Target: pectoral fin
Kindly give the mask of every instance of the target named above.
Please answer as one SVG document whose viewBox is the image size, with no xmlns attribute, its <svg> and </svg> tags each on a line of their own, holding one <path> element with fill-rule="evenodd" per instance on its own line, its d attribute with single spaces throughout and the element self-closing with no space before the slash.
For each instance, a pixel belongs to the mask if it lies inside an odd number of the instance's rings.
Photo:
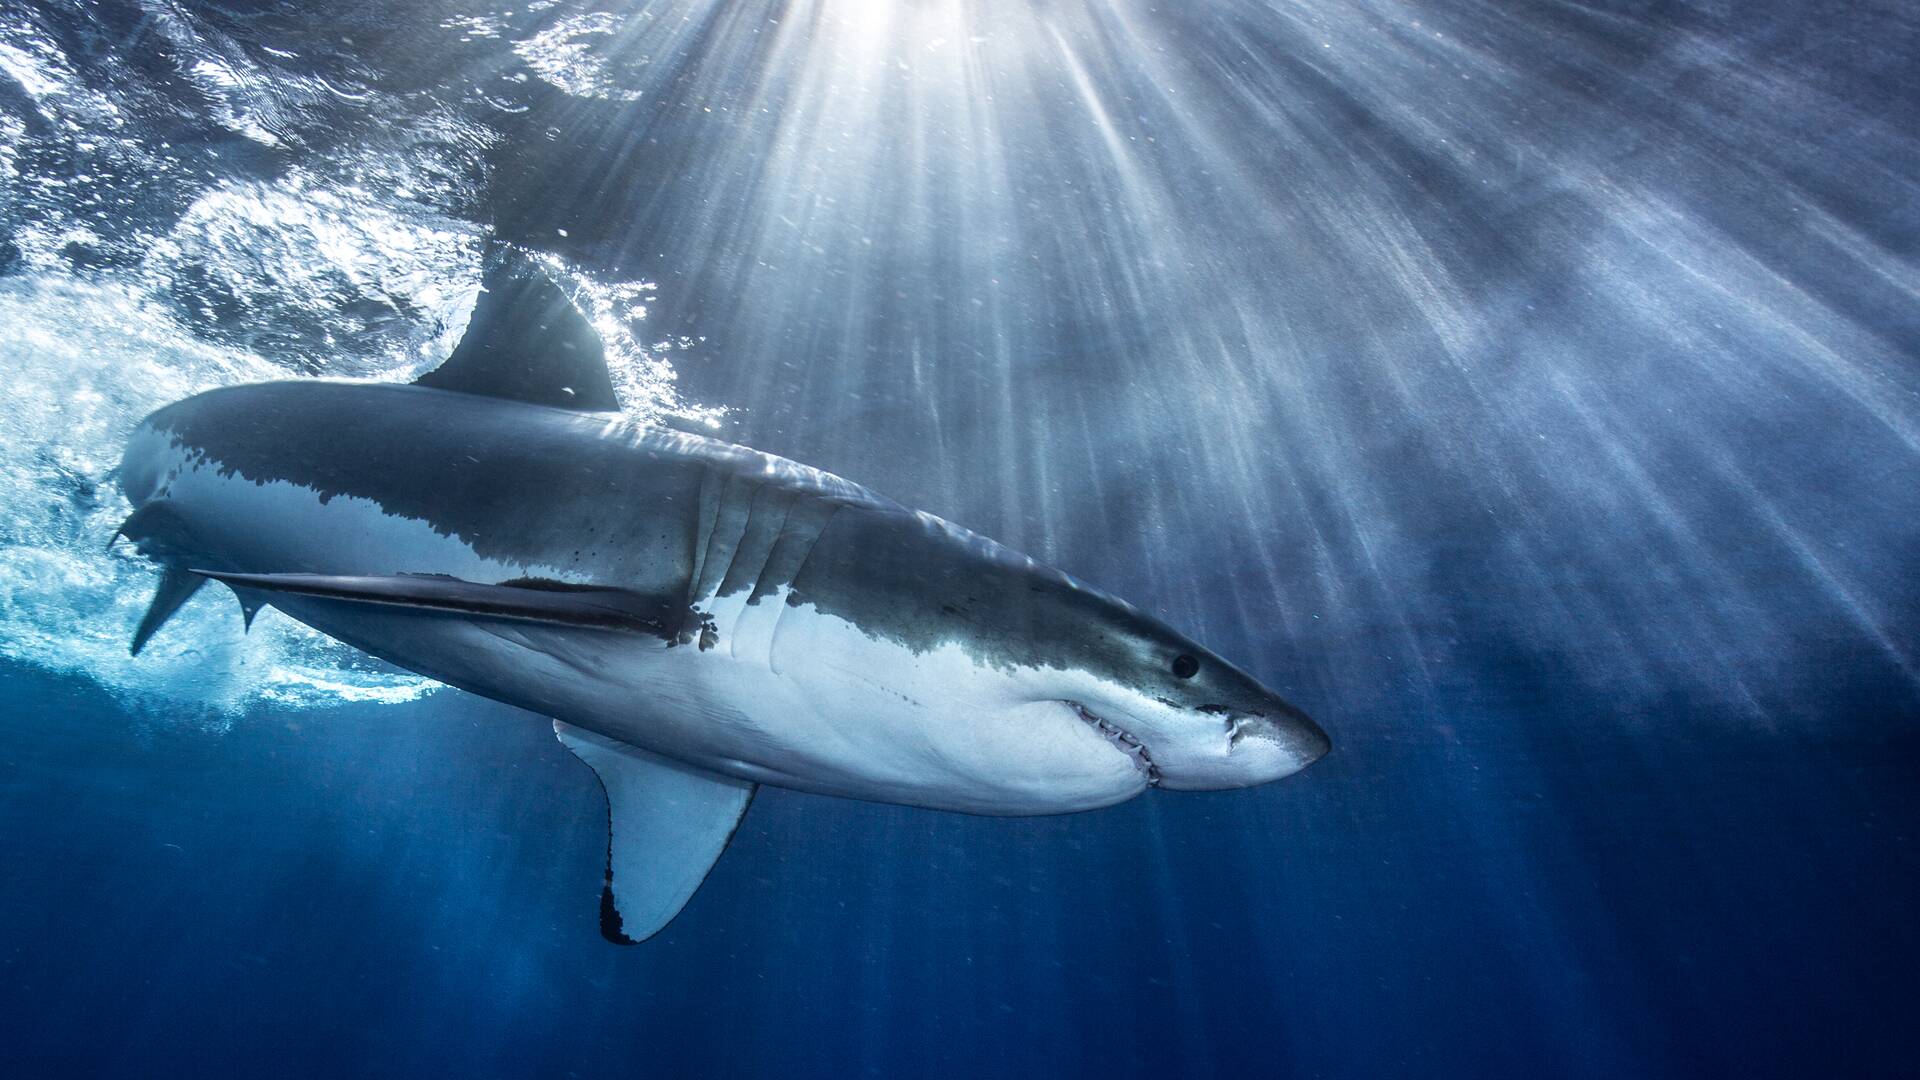
<svg viewBox="0 0 1920 1080">
<path fill-rule="evenodd" d="M 166 567 L 152 602 L 137 628 L 130 646 L 131 653 L 137 656 L 151 638 L 171 617 L 205 582 L 205 578 L 193 572 L 173 567 Z"/>
<path fill-rule="evenodd" d="M 611 942 L 634 944 L 657 933 L 680 912 L 726 847 L 755 791 L 756 785 L 699 771 L 556 720 L 553 725 L 560 742 L 594 770 L 606 792 L 610 829 L 608 862 L 601 906 L 601 931 Z"/>
</svg>

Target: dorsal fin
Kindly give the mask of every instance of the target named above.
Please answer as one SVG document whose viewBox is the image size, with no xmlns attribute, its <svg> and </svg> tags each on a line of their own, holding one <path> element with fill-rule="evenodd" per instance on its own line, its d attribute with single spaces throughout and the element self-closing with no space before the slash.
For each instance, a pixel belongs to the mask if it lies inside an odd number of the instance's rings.
<svg viewBox="0 0 1920 1080">
<path fill-rule="evenodd" d="M 521 250 L 501 244 L 486 258 L 481 291 L 462 339 L 445 362 L 415 381 L 419 385 L 583 411 L 619 411 L 620 405 L 606 364 L 603 344 L 586 317 L 543 267 Z"/>
</svg>

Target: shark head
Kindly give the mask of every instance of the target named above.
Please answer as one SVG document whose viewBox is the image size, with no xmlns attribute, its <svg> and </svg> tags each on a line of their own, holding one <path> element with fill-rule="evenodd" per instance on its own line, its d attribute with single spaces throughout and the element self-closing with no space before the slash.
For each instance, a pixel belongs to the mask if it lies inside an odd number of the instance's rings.
<svg viewBox="0 0 1920 1080">
<path fill-rule="evenodd" d="M 1321 758 L 1332 748 L 1328 736 L 1308 715 L 1237 667 L 1165 625 L 1119 601 L 1097 595 L 1089 599 L 1078 661 L 1047 679 L 1049 693 L 1140 763 L 1156 786 L 1177 790 L 1214 790 L 1253 786 L 1290 776 Z"/>
<path fill-rule="evenodd" d="M 1255 786 L 1293 774 L 1328 753 L 1327 734 L 1301 710 L 1248 674 L 1157 618 L 1118 598 L 1028 557 L 928 514 L 853 511 L 836 517 L 796 582 L 796 598 L 842 615 L 870 632 L 890 637 L 921 655 L 954 645 L 975 664 L 984 688 L 971 697 L 976 716 L 997 716 L 1008 729 L 1029 733 L 1050 726 L 1060 737 L 1033 740 L 1048 751 L 1065 744 L 1099 746 L 1079 731 L 1084 724 L 1127 758 L 1148 785 L 1178 790 L 1213 790 Z M 875 680 L 908 679 L 909 663 L 874 672 Z M 897 696 L 922 700 L 923 687 L 902 683 Z M 957 692 L 965 680 L 950 677 L 938 693 Z"/>
<path fill-rule="evenodd" d="M 1308 715 L 1241 669 L 1132 605 L 1066 578 L 1053 587 L 1029 591 L 1035 602 L 1065 609 L 1037 622 L 1066 637 L 1034 652 L 1047 654 L 1046 664 L 1028 684 L 1037 699 L 1056 702 L 1132 758 L 1155 786 L 1177 790 L 1211 790 L 1249 787 L 1286 777 L 1317 761 L 1331 749 L 1329 737 Z"/>
</svg>

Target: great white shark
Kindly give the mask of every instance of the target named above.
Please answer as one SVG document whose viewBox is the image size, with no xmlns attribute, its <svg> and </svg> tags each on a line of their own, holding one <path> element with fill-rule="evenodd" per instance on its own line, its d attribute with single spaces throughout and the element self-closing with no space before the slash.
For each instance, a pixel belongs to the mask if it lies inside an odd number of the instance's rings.
<svg viewBox="0 0 1920 1080">
<path fill-rule="evenodd" d="M 608 801 L 611 838 L 601 906 L 602 932 L 621 943 L 654 935 L 681 910 L 727 845 L 758 785 L 983 815 L 1055 814 L 1109 807 L 1150 789 L 1215 790 L 1260 784 L 1293 774 L 1327 753 L 1330 740 L 1310 718 L 1246 673 L 1145 612 L 998 543 L 825 472 L 737 445 L 623 419 L 598 336 L 564 291 L 530 258 L 496 254 L 463 339 L 443 364 L 411 385 L 305 380 L 215 389 L 155 411 L 129 440 L 119 478 L 134 511 L 120 531 L 163 568 L 160 587 L 132 642 L 135 653 L 206 580 L 232 587 L 248 625 L 264 604 L 399 667 L 551 718 L 559 740 L 598 774 Z"/>
</svg>

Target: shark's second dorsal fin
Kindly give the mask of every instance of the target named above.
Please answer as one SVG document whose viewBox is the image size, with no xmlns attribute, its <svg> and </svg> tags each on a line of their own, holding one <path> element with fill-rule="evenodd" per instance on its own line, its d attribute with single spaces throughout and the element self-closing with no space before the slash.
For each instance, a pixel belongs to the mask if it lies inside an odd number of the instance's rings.
<svg viewBox="0 0 1920 1080">
<path fill-rule="evenodd" d="M 603 342 L 583 313 L 541 265 L 520 250 L 500 244 L 487 258 L 480 293 L 463 337 L 446 361 L 415 381 L 418 385 L 583 411 L 618 411 L 621 407 L 606 363 Z"/>
</svg>

